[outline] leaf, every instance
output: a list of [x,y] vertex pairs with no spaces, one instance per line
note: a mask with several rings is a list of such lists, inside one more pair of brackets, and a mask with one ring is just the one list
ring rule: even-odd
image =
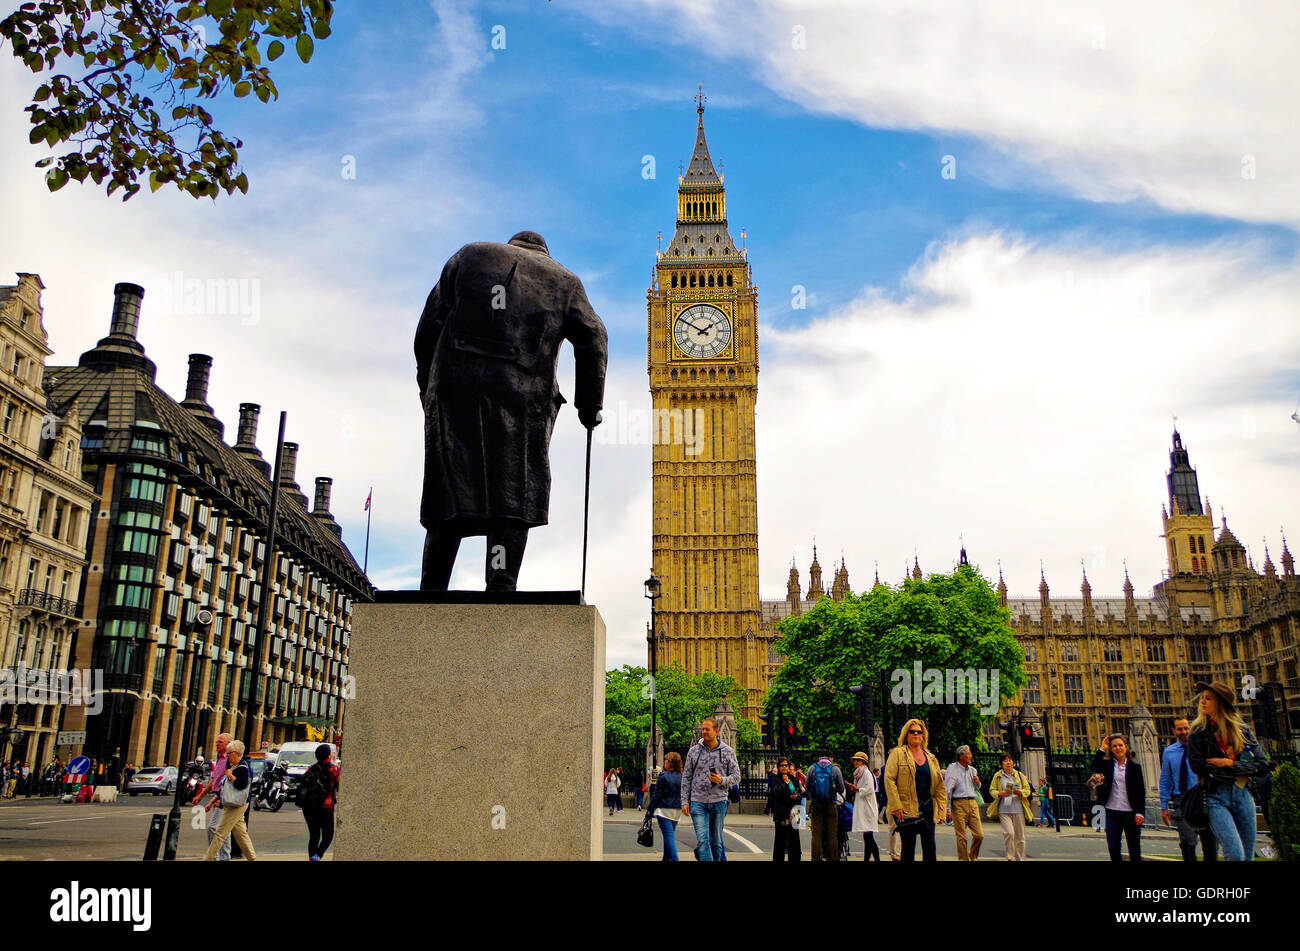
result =
[[264,103],[268,103],[270,96],[270,91],[268,87],[264,85],[259,85],[256,89],[256,96]]
[[232,0],[207,0],[205,7],[207,12],[210,16],[219,17],[229,12],[232,5]]
[[246,97],[252,91],[252,84],[247,81],[241,81],[234,86],[234,93],[235,97],[240,98]]
[[44,101],[50,97],[51,90],[49,85],[43,84],[37,90],[33,97],[34,101],[39,102]]
[[150,187],[152,192],[156,192],[160,188],[163,183],[158,172],[154,172],[150,174],[149,181]]
[[314,45],[311,37],[305,33],[298,36],[296,43],[296,51],[300,59],[304,63],[308,63],[314,51]]
[[283,42],[276,40],[269,45],[267,51],[267,57],[269,61],[273,61],[279,58],[285,52],[285,46]]
[[325,39],[332,33],[328,22],[321,20],[315,20],[312,25],[312,32],[317,39]]
[[41,168],[47,167],[53,163],[53,157],[46,157],[37,161],[35,164],[36,167]]
[[69,179],[68,173],[64,170],[60,168],[55,168],[46,174],[47,187],[51,193],[57,191],[65,185]]

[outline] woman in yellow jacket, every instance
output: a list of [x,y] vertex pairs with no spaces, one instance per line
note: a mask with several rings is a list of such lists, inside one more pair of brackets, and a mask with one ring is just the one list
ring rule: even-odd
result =
[[1025,857],[1025,823],[1033,820],[1031,801],[1032,792],[1027,778],[1015,768],[1014,759],[1010,753],[1003,753],[1001,759],[1001,771],[993,776],[988,785],[988,793],[995,796],[987,811],[987,818],[997,818],[1002,827],[1006,857],[1011,861],[1023,861]]
[[928,733],[922,720],[913,718],[907,721],[900,734],[897,747],[890,752],[884,772],[884,781],[888,799],[887,808],[896,821],[901,843],[901,861],[913,862],[917,835],[921,837],[923,861],[936,862],[935,825],[944,821],[946,814],[946,793],[941,768],[937,759],[928,749]]

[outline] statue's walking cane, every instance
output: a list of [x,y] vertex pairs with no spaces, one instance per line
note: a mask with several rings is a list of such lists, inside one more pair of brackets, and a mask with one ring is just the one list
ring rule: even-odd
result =
[[586,435],[586,455],[584,497],[583,543],[582,560],[582,574],[580,594],[585,598],[585,584],[587,561],[589,508],[591,463],[593,428],[587,428]]

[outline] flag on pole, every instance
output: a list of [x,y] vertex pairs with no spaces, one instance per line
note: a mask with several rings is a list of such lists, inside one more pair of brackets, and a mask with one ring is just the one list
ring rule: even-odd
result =
[[368,511],[371,506],[371,501],[373,493],[373,489],[371,489],[365,501],[363,511]]

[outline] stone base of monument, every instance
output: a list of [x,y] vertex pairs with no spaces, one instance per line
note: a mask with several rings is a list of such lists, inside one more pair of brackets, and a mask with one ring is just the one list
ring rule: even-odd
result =
[[465,592],[378,592],[376,601],[354,608],[350,650],[351,697],[347,701],[334,855],[335,860],[600,860],[603,848],[601,801],[604,737],[605,626],[595,607],[583,604],[577,592],[524,592],[512,595]]

